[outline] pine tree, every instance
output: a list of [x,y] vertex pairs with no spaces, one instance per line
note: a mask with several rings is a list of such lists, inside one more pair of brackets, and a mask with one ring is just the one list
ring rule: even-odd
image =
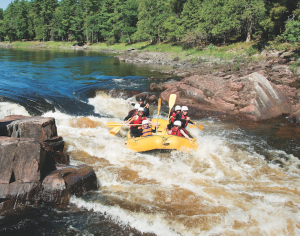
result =
[[51,21],[54,16],[54,14],[55,10],[58,5],[58,4],[57,0],[33,0],[32,9],[35,14],[34,15],[34,20],[33,20],[36,39],[39,40],[43,40],[44,43],[44,41],[49,39],[50,37],[50,27]]
[[4,9],[0,8],[0,42],[1,42],[4,36],[5,29],[4,28],[4,20],[3,22],[4,16],[3,10]]

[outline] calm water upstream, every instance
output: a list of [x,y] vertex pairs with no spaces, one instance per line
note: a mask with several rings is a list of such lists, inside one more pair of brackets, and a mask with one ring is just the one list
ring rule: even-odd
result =
[[[169,153],[134,153],[125,147],[125,127],[118,136],[111,137],[105,125],[107,121],[121,122],[128,111],[127,101],[119,97],[115,98],[108,95],[112,90],[131,91],[146,91],[152,81],[146,78],[161,76],[151,70],[167,69],[166,67],[128,64],[119,62],[112,55],[83,51],[32,50],[2,49],[0,53],[0,118],[11,114],[51,116],[56,118],[59,135],[63,136],[73,165],[86,164],[92,165],[97,175],[100,186],[99,190],[78,198],[73,196],[67,209],[52,209],[45,206],[33,208],[25,213],[20,212],[11,217],[0,217],[0,235],[132,235],[300,235],[300,127],[290,123],[283,117],[261,122],[228,122],[210,118],[199,120],[204,126],[203,132],[196,129],[189,129],[199,144],[198,150],[190,153],[181,153],[177,151]],[[151,106],[151,113],[155,116],[156,108]],[[167,118],[167,109],[161,113]]]

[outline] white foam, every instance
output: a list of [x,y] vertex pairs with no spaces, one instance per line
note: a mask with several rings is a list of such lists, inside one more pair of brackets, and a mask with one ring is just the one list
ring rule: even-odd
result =
[[0,119],[3,119],[5,116],[16,115],[30,116],[30,115],[24,107],[18,104],[7,102],[0,102]]
[[155,233],[156,235],[169,236],[179,235],[167,226],[166,227],[167,222],[162,218],[160,214],[154,215],[151,217],[145,215],[145,214],[137,212],[130,212],[122,209],[117,206],[112,207],[103,205],[100,203],[93,203],[84,201],[83,199],[77,198],[73,196],[70,200],[70,202],[78,206],[78,207],[82,207],[86,209],[91,210],[105,214],[106,218],[108,216],[112,220],[125,226],[129,225],[134,228],[135,228],[143,233]]
[[[212,119],[201,121],[205,130],[189,129],[198,142],[198,150],[189,153],[173,152],[166,157],[162,154],[136,153],[126,148],[124,136],[110,136],[105,124],[109,121],[122,122],[123,117],[127,115],[125,99],[113,98],[99,93],[94,99],[89,100],[101,114],[110,114],[114,118],[87,117],[92,121],[100,123],[97,127],[93,128],[71,125],[82,118],[64,114],[58,111],[45,113],[44,116],[52,116],[56,118],[59,133],[68,144],[68,151],[82,151],[94,157],[103,158],[110,164],[99,168],[100,164],[94,163],[98,179],[104,189],[124,204],[128,201],[134,203],[147,202],[150,208],[162,208],[156,213],[134,212],[122,208],[118,206],[107,206],[102,204],[73,197],[71,202],[87,209],[105,213],[114,220],[124,225],[128,224],[142,232],[152,232],[158,235],[198,235],[221,234],[228,231],[243,235],[247,233],[249,229],[243,228],[232,230],[236,220],[246,225],[252,220],[257,222],[249,230],[260,230],[262,235],[277,234],[282,234],[287,227],[287,219],[291,219],[294,226],[299,222],[298,208],[300,207],[300,202],[297,192],[300,188],[299,173],[299,160],[292,155],[287,155],[283,151],[275,150],[269,152],[274,156],[285,155],[284,168],[280,168],[276,165],[266,163],[263,156],[255,152],[250,140],[231,139],[232,135],[243,138],[245,134],[233,124],[227,124],[216,122]],[[195,218],[199,215],[190,216],[183,213],[175,219],[169,220],[167,214],[160,213],[168,209],[175,209],[189,206],[189,202],[200,201],[203,207],[210,209],[226,208],[226,213],[203,212],[201,216],[216,219],[207,230],[201,231],[197,225],[185,229],[184,222],[181,218]],[[181,190],[186,191],[190,198],[174,200],[174,194]],[[119,175],[125,167],[130,173],[137,173],[133,180]],[[300,233],[298,228],[294,227],[295,236]],[[124,135],[128,128],[124,127],[121,131]],[[157,192],[162,193],[158,201]],[[72,160],[76,165],[81,161]],[[286,202],[291,202],[287,207]]]

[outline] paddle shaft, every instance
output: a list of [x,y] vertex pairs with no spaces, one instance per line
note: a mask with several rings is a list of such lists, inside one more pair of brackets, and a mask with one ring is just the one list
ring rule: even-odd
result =
[[158,113],[156,125],[156,134],[157,136],[157,132],[158,128],[157,130],[159,117],[161,105],[161,98],[159,98],[158,103]]
[[176,94],[171,94],[169,98],[169,110],[168,121],[168,125],[170,123],[169,118],[170,118],[170,114],[171,110],[175,103],[176,99]]

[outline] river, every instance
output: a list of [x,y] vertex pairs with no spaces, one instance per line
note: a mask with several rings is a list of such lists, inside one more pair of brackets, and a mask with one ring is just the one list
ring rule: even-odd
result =
[[[117,136],[110,136],[105,124],[109,121],[121,122],[129,110],[128,101],[122,97],[122,93],[134,91],[147,91],[151,82],[158,82],[148,77],[162,77],[155,71],[169,68],[157,65],[135,65],[120,62],[111,55],[92,51],[8,49],[0,49],[0,118],[10,114],[29,115],[38,115],[55,117],[59,135],[63,137],[66,143],[65,151],[70,155],[72,166],[84,163],[92,166],[96,172],[100,188],[81,197],[72,197],[70,205],[63,209],[52,209],[45,205],[0,218],[0,232],[9,234],[25,232],[31,235],[197,235],[300,235],[300,185],[299,181],[300,167],[300,127],[288,122],[285,116],[260,122],[243,122],[225,121],[210,117],[196,121],[204,126],[203,132],[197,129],[189,129],[199,144],[198,151],[187,153],[176,151],[169,153],[135,153],[125,147],[126,127]],[[164,106],[161,117],[167,117],[168,108]],[[151,107],[150,112],[155,116],[157,107]],[[121,96],[116,97],[111,95],[116,89]]]

